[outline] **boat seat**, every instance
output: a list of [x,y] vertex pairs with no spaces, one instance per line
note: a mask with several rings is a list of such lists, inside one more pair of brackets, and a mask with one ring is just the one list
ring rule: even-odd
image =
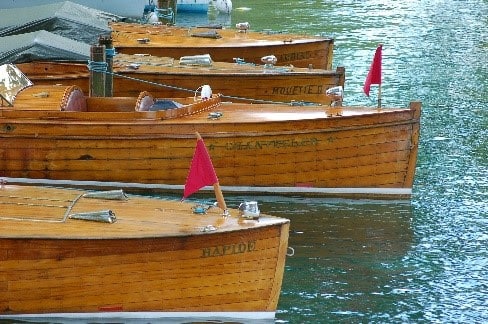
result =
[[83,93],[82,89],[77,86],[70,86],[65,89],[61,103],[60,107],[62,111],[87,111],[86,99]]
[[156,99],[154,103],[149,109],[151,111],[157,111],[173,109],[179,108],[183,107],[183,105],[173,100],[169,99]]
[[34,85],[23,89],[17,95],[14,101],[14,105],[13,109],[32,110],[43,110],[66,111],[87,111],[87,106],[86,99],[81,89],[77,86],[41,85]]
[[142,91],[139,95],[136,102],[135,110],[138,111],[149,111],[151,107],[152,107],[154,103],[154,99],[152,95],[148,92],[146,91]]

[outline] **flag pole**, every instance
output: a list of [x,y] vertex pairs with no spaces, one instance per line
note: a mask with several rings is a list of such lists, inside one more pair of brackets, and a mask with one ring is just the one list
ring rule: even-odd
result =
[[219,183],[220,182],[218,182],[213,185],[216,198],[218,205],[223,211],[223,216],[226,217],[230,214],[229,213],[224,199]]
[[378,89],[378,108],[381,108],[382,105],[381,100],[381,84],[380,82]]
[[[218,205],[223,211],[223,216],[226,217],[229,215],[225,200],[223,196],[223,195],[219,182],[213,183],[214,191]],[[195,132],[197,137],[197,140],[201,140],[202,139],[201,135],[197,132]]]
[[[378,87],[378,108],[381,108],[382,104],[381,92],[382,88],[382,79],[381,81],[382,77],[380,73],[380,81]],[[377,47],[381,47],[384,45],[381,43],[377,45],[379,46]],[[382,66],[382,63],[381,64]]]

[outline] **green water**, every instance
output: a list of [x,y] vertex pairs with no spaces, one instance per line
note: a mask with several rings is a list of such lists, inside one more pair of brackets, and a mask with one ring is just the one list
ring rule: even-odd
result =
[[[279,323],[477,323],[488,321],[488,69],[488,1],[479,0],[345,1],[233,0],[234,11],[231,17],[211,17],[211,21],[217,21],[232,26],[239,22],[249,21],[253,30],[267,29],[312,34],[323,34],[335,39],[334,67],[343,65],[346,69],[345,104],[374,106],[378,97],[373,86],[370,99],[362,93],[362,86],[377,45],[383,43],[383,74],[382,101],[384,106],[407,106],[410,100],[421,100],[423,104],[420,147],[413,197],[410,202],[384,202],[270,197],[253,197],[260,201],[262,211],[291,219],[290,246],[295,248],[295,255],[287,258],[286,269],[277,317]],[[234,197],[236,203],[241,197]]]

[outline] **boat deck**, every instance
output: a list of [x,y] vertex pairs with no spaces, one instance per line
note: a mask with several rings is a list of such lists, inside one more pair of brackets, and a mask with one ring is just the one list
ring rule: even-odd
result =
[[[214,61],[209,65],[190,64],[186,65],[180,64],[178,59],[167,57],[162,57],[149,55],[125,54],[118,54],[114,57],[113,64],[113,69],[115,73],[156,74],[222,75],[227,76],[230,74],[240,76],[255,75],[259,76],[264,74],[273,75],[285,75],[326,76],[341,76],[346,72],[342,66],[334,70],[328,70],[316,68],[310,69],[291,66],[274,66],[265,68],[263,64],[218,62]],[[31,77],[37,78],[41,76],[52,79],[75,79],[79,77],[85,77],[90,73],[86,64],[76,63],[54,62],[45,62],[39,61],[34,64],[30,63],[21,63],[17,65],[23,72]]]
[[[237,216],[239,211],[230,209],[230,217],[224,218],[220,209],[212,206],[205,214],[196,214],[191,210],[197,203],[192,203],[127,195],[127,200],[118,200],[89,198],[83,195],[87,191],[59,189],[50,187],[37,187],[10,185],[5,185],[0,190],[0,206],[2,206],[0,214],[0,238],[24,238],[95,239],[145,238],[203,235],[210,233],[230,232],[250,228],[256,228],[285,223],[289,220],[264,215],[260,216],[259,221],[243,219]],[[115,223],[106,223],[69,218],[74,214],[100,212],[110,210],[115,214],[116,219]]]
[[146,25],[126,23],[110,23],[114,45],[123,45],[139,47],[151,47],[165,45],[176,45],[184,47],[191,47],[208,46],[208,44],[219,47],[239,47],[259,44],[261,46],[277,45],[287,43],[305,43],[313,41],[320,42],[327,41],[334,42],[330,38],[311,36],[303,34],[275,33],[265,33],[253,31],[245,32],[241,32],[235,29],[192,28],[161,25]]
[[[328,70],[316,68],[311,69],[291,66],[271,66],[265,68],[264,64],[219,62],[213,61],[211,65],[187,64],[180,64],[178,59],[148,55],[126,54],[117,54],[114,58],[113,69],[117,72],[150,73],[174,73],[203,74],[221,74],[226,75],[230,74],[239,76],[253,74],[257,75],[268,74],[305,75],[312,76],[319,75],[332,76],[338,74],[344,73],[344,68],[340,67],[335,70]],[[136,65],[137,69],[133,69]]]
[[[261,122],[265,123],[274,121],[278,122],[306,120],[313,120],[329,118],[334,118],[338,119],[357,116],[385,114],[393,112],[406,111],[406,109],[396,108],[380,109],[368,107],[349,107],[311,106],[296,106],[283,104],[281,105],[257,104],[247,105],[243,104],[241,105],[223,101],[221,106],[213,110],[223,113],[222,120],[228,122],[242,122],[257,123]],[[186,116],[182,121],[190,123],[194,121],[201,123],[206,116],[198,115]]]
[[[58,119],[66,118],[72,120],[89,120],[93,122],[108,120],[133,121],[147,122],[151,120],[174,123],[183,124],[196,123],[200,124],[213,123],[254,123],[275,121],[280,122],[313,120],[331,118],[339,120],[359,116],[379,116],[399,112],[407,112],[411,110],[420,111],[420,103],[412,104],[410,108],[377,108],[357,106],[345,106],[337,107],[314,105],[301,105],[297,101],[297,105],[282,103],[271,104],[263,103],[248,104],[223,101],[216,94],[211,100],[203,101],[191,97],[170,99],[182,104],[182,108],[156,111],[137,111],[136,98],[118,97],[105,98],[101,97],[85,97],[87,109],[81,112],[73,111],[65,112],[66,101],[67,93],[72,89],[62,86],[43,85],[31,87],[23,90],[16,98],[13,109],[9,107],[0,108],[0,118],[10,118],[25,119],[40,118],[40,122],[54,122]],[[219,112],[222,116],[217,121],[209,117],[209,112]],[[185,108],[195,106],[200,108]]]

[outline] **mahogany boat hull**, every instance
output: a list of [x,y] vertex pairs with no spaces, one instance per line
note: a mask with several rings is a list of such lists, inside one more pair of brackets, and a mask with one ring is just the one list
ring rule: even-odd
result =
[[[229,217],[223,219],[221,211],[212,208],[204,215],[194,215],[188,203],[136,197],[118,202],[80,197],[80,191],[7,185],[0,188],[0,204],[10,206],[0,212],[0,222],[5,230],[0,230],[0,277],[3,283],[0,287],[0,318],[47,317],[94,318],[144,316],[148,318],[163,317],[164,313],[207,314],[214,317],[221,313],[269,318],[274,318],[280,292],[288,241],[289,220],[263,215],[258,221],[241,219],[233,209]],[[118,219],[112,224],[75,219],[70,216],[100,209],[110,209]],[[26,201],[34,202],[27,206]]]
[[[262,64],[261,58],[270,55],[276,56],[278,65],[290,65],[306,68],[310,67],[328,70],[332,70],[334,40],[329,38],[294,34],[267,34],[253,31],[243,32],[232,29],[187,28],[170,26],[157,26],[122,23],[111,23],[113,44],[118,53],[129,54],[147,54],[155,56],[170,57],[178,59],[183,56],[194,55],[210,54],[214,61],[225,62],[234,62],[234,58],[240,58],[249,63]],[[220,38],[206,37],[194,37],[205,32],[212,34],[217,33]]]
[[[410,195],[414,179],[420,124],[420,103],[412,103],[408,109],[379,109],[360,107],[296,107],[288,105],[214,103],[210,110],[222,117],[215,119],[205,112],[172,119],[163,119],[161,112],[116,112],[89,111],[100,109],[110,110],[119,104],[116,98],[88,98],[93,107],[97,100],[104,103],[85,112],[49,110],[40,100],[54,100],[55,95],[32,102],[29,89],[23,90],[16,100],[21,106],[31,102],[31,110],[13,109],[0,111],[0,162],[1,176],[20,178],[89,180],[153,184],[182,185],[185,181],[194,148],[194,134],[197,130],[206,141],[222,186],[227,186],[226,190],[244,191],[250,189],[265,192],[271,189],[295,192],[308,191],[314,193],[347,195],[390,194]],[[21,104],[22,96],[28,99]]]

